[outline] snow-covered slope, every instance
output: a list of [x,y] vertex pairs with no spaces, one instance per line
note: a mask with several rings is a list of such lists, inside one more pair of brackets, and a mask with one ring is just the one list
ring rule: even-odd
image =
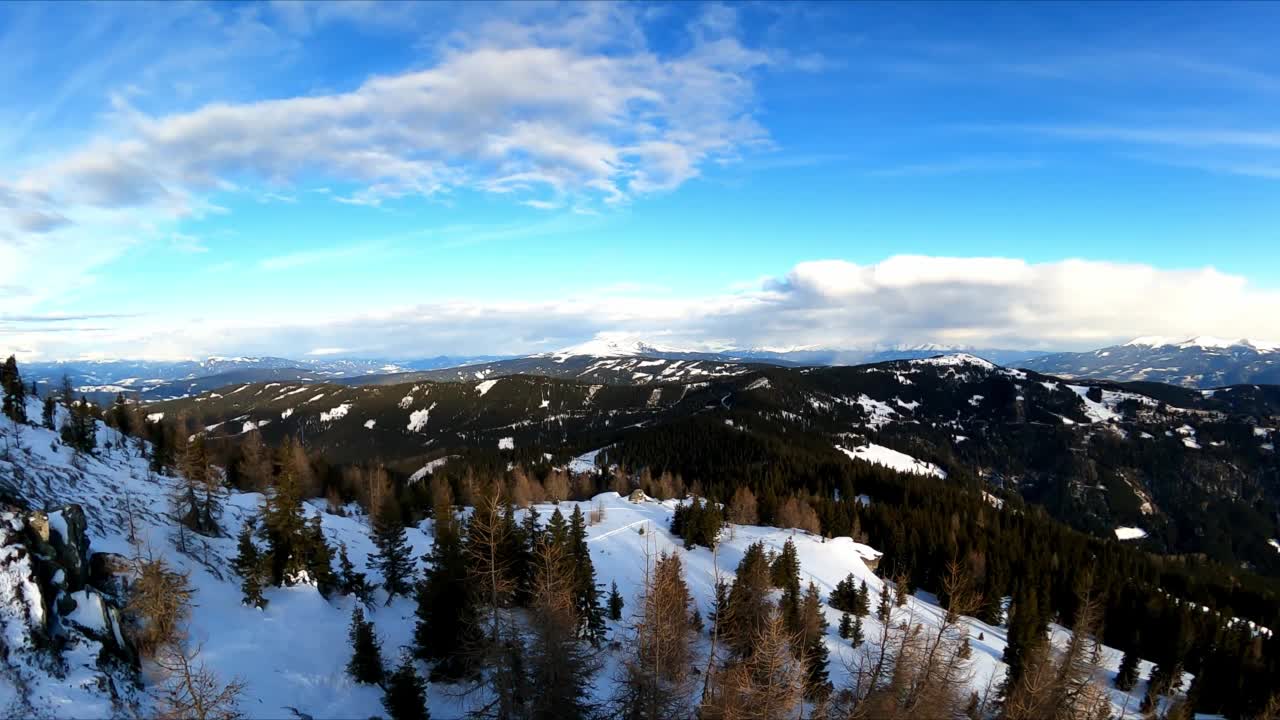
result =
[[[186,555],[174,550],[173,524],[164,510],[173,479],[152,475],[134,449],[121,448],[118,434],[99,426],[99,455],[77,458],[47,430],[31,427],[22,429],[21,447],[0,461],[0,484],[35,507],[78,503],[84,510],[92,552],[134,553],[126,535],[130,510],[136,519],[141,548],[186,571],[196,591],[190,629],[193,642],[202,646],[201,658],[225,681],[237,675],[248,683],[240,708],[249,717],[282,717],[290,707],[315,717],[367,717],[382,713],[378,689],[353,683],[345,672],[349,649],[346,633],[354,600],[340,595],[327,600],[308,585],[267,589],[268,606],[264,611],[243,606],[237,579],[229,563],[235,552],[234,530],[258,509],[263,498],[257,493],[229,493],[222,522],[228,536],[216,538],[189,537],[193,549]],[[608,492],[581,506],[604,508],[604,520],[588,528],[588,541],[600,584],[617,583],[630,608],[643,579],[647,555],[665,551],[683,554],[691,593],[704,617],[710,612],[716,574],[730,577],[749,544],[758,541],[777,551],[792,537],[801,562],[802,582],[814,581],[826,596],[848,573],[867,583],[875,602],[884,586],[865,561],[878,553],[847,538],[830,539],[771,527],[730,526],[716,554],[705,548],[687,549],[667,530],[677,502],[630,501]],[[11,707],[19,696],[51,716],[99,716],[109,704],[82,685],[52,678],[33,688],[16,686],[0,673],[0,708]],[[331,514],[318,502],[307,507],[308,515],[319,515],[329,542],[346,544],[352,561],[375,582],[381,579],[367,564],[373,548],[365,518]],[[1004,629],[966,619],[974,649],[974,689],[980,693],[1003,672]],[[379,598],[370,614],[389,659],[411,640],[414,604],[403,597],[384,605]],[[840,614],[827,608],[831,680],[842,684],[855,651],[835,633]],[[432,686],[430,698],[432,717],[455,718],[469,710],[467,700],[447,687]],[[937,624],[942,613],[929,596],[920,593],[901,612],[924,624]],[[592,693],[602,699],[609,695],[616,650],[605,650]],[[431,522],[407,530],[414,557],[422,557],[431,546]],[[1108,687],[1120,660],[1120,653],[1107,648],[1104,659]],[[1131,698],[1113,690],[1114,704],[1135,707],[1146,684],[1140,683]],[[866,635],[873,638],[879,631],[874,617],[868,617]],[[143,698],[135,711],[145,717],[150,707]],[[554,508],[548,505],[538,507],[545,520]],[[620,624],[611,624],[610,632],[622,632]],[[558,506],[568,514],[573,503]]]

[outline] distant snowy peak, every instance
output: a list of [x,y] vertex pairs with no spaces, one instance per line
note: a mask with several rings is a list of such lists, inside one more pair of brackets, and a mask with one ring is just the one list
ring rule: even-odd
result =
[[694,351],[651,343],[633,336],[622,336],[602,333],[591,340],[542,355],[553,358],[559,363],[570,357],[581,356],[606,357],[630,357],[652,355],[663,353],[686,353]]
[[1203,349],[1207,350],[1216,349],[1246,348],[1265,353],[1276,352],[1280,351],[1280,341],[1269,341],[1245,338],[1235,339],[1229,339],[1206,335],[1186,339],[1162,336],[1147,336],[1136,338],[1124,344],[1128,347],[1144,347],[1157,348],[1172,347],[1182,349]]
[[911,364],[943,366],[970,366],[988,370],[996,369],[997,365],[984,359],[968,353],[952,353],[926,358],[910,360]]
[[975,349],[970,346],[947,345],[933,342],[926,343],[913,344],[903,343],[876,347],[876,351],[919,352],[950,353],[950,354],[961,353],[968,353]]

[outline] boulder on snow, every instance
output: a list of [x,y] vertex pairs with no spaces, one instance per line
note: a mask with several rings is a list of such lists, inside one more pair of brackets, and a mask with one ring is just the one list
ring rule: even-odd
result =
[[53,564],[53,571],[48,578],[52,583],[58,569],[64,572],[60,585],[69,593],[83,589],[89,580],[88,541],[86,530],[87,524],[83,510],[79,505],[71,504],[49,514],[39,511],[32,512],[26,522],[31,549]]
[[25,521],[17,512],[6,510],[0,514],[0,618],[0,630],[4,639],[3,648],[6,655],[14,652],[49,647],[49,604],[38,575],[37,560],[26,545]]

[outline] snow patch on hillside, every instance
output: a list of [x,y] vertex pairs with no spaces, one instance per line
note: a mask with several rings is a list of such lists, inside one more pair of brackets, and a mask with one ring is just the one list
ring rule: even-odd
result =
[[884,446],[868,443],[869,444],[849,449],[837,445],[837,449],[852,459],[873,463],[896,470],[900,472],[943,478],[947,477],[947,473],[937,466]]
[[449,455],[428,462],[418,470],[411,474],[408,480],[412,484],[420,481],[428,475],[432,474],[435,470],[449,462],[452,459],[459,456],[454,455]]
[[483,396],[495,386],[500,381],[496,379],[486,380],[477,384],[475,388],[479,395]]
[[1135,527],[1116,527],[1114,531],[1116,538],[1122,541],[1135,540],[1146,538],[1148,534],[1144,529]]
[[433,402],[430,407],[411,412],[407,428],[411,432],[418,432],[425,428],[428,422],[430,411],[436,407],[437,403]]
[[346,417],[353,404],[349,403],[343,403],[330,410],[321,413],[320,418],[321,422],[328,422]]
[[497,445],[499,450],[513,450],[515,446],[513,437],[504,437],[499,439]]
[[1077,394],[1085,406],[1085,413],[1091,422],[1111,422],[1120,419],[1120,415],[1102,402],[1095,401],[1087,397],[1090,387],[1075,385],[1066,386]]

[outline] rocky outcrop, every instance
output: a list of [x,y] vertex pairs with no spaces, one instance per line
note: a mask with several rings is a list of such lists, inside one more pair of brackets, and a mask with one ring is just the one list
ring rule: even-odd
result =
[[64,507],[60,510],[48,513],[37,511],[31,513],[26,522],[29,546],[46,561],[47,565],[55,571],[62,570],[63,576],[60,585],[70,593],[83,589],[89,579],[89,544],[86,532],[86,518],[80,505],[71,504]]
[[105,555],[98,562],[105,582],[102,588],[93,586],[84,512],[78,505],[68,505],[55,512],[28,512],[13,508],[0,508],[0,669],[5,679],[20,688],[39,681],[38,677],[77,677],[98,687],[115,703],[124,687],[136,685],[136,655],[122,630],[121,614],[124,586],[118,579],[118,556]]

